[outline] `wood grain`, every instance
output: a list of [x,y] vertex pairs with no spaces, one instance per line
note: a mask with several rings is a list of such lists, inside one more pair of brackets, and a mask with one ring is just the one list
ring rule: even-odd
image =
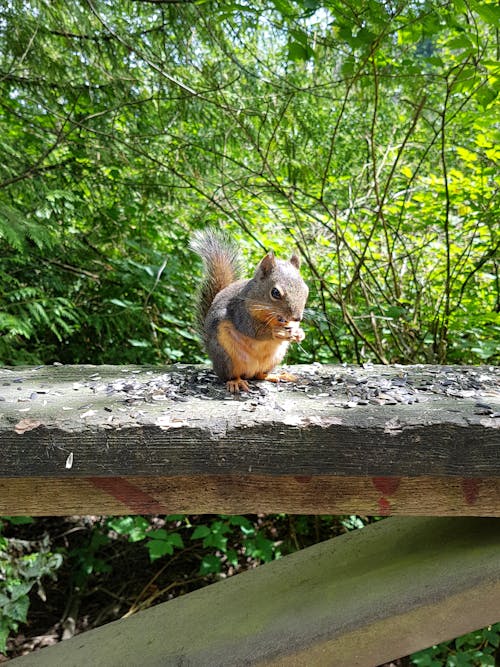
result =
[[0,512],[7,514],[256,512],[400,514],[453,514],[500,515],[500,369],[493,367],[345,367],[316,365],[290,367],[298,382],[291,384],[252,383],[252,393],[234,399],[204,367],[148,367],[70,366],[0,369]]
[[451,478],[379,478],[319,476],[315,477],[259,476],[224,476],[202,475],[194,477],[100,477],[71,479],[53,478],[0,478],[0,514],[17,515],[134,514],[221,513],[226,514],[267,513],[395,515],[454,516],[500,516],[500,478],[469,479]]

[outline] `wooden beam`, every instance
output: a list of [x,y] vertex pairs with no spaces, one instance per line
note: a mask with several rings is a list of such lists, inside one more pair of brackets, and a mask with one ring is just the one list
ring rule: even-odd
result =
[[65,366],[0,369],[0,512],[8,514],[203,512],[269,512],[403,514],[500,514],[500,367],[375,366],[366,368],[312,365],[292,368],[298,382],[279,386],[266,382],[254,383],[252,393],[234,398],[202,367],[159,367]]
[[64,516],[74,514],[120,515],[129,514],[196,514],[209,513],[236,514],[257,513],[332,514],[451,516],[500,516],[500,478],[473,478],[419,477],[372,478],[364,477],[304,476],[300,477],[263,475],[233,476],[194,476],[158,477],[100,477],[67,479],[39,477],[25,478],[0,478],[0,515]]
[[392,518],[303,550],[279,560],[118,621],[16,660],[19,667],[64,665],[68,667],[138,665],[179,665],[231,667],[235,665],[371,667],[497,621],[500,617],[500,535],[498,519],[466,519]]

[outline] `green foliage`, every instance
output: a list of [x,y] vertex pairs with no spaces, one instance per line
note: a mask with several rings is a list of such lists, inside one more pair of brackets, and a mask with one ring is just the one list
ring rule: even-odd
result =
[[181,535],[177,532],[168,531],[164,529],[151,529],[150,522],[141,516],[124,516],[107,520],[107,526],[119,534],[128,537],[129,541],[136,542],[145,540],[145,545],[149,552],[150,559],[154,560],[166,555],[172,555],[175,549],[184,549],[184,544]]
[[[265,525],[242,516],[218,516],[193,519],[185,515],[170,515],[164,517],[122,516],[91,521],[75,545],[62,547],[55,554],[51,549],[50,538],[48,534],[42,541],[30,542],[0,535],[0,651],[5,651],[7,638],[11,632],[17,630],[19,623],[26,622],[29,605],[28,592],[37,583],[39,595],[44,595],[41,580],[44,575],[52,576],[63,562],[70,573],[70,585],[76,595],[83,596],[94,586],[111,574],[116,562],[110,556],[114,545],[121,540],[140,544],[147,552],[151,562],[163,559],[170,563],[194,549],[198,555],[199,565],[195,580],[211,580],[215,577],[226,576],[246,567],[278,558],[281,554],[278,542],[269,536]],[[30,517],[3,517],[2,521],[18,527],[34,522]]]
[[500,65],[498,59],[498,10],[494,2],[420,3],[269,1],[239,5],[195,3],[93,3],[93,10],[72,0],[64,5],[16,0],[0,10],[0,107],[0,143],[7,158],[0,166],[0,359],[3,363],[74,362],[160,362],[201,360],[192,309],[197,274],[187,244],[192,229],[205,224],[228,224],[244,249],[251,269],[264,248],[300,245],[311,290],[306,341],[292,351],[291,361],[496,362],[500,345],[499,206],[498,190]]
[[111,564],[104,559],[99,552],[104,547],[110,543],[110,539],[100,526],[94,526],[89,532],[88,538],[85,543],[69,551],[67,557],[71,563],[73,584],[76,588],[81,590],[85,589],[90,575],[97,575],[111,571]]
[[[276,542],[268,538],[248,518],[241,516],[231,516],[225,517],[221,516],[207,524],[198,524],[191,535],[191,540],[202,540],[202,546],[210,551],[203,558],[200,565],[200,574],[217,574],[222,571],[224,562],[235,567],[238,563],[238,551],[246,558],[263,562],[267,562],[280,557],[281,553]],[[235,546],[235,541],[238,546],[238,550]],[[241,532],[241,538],[237,535]]]
[[[155,529],[146,518],[139,516],[128,516],[111,518],[106,521],[106,528],[111,530],[133,542],[143,542],[149,553],[151,560],[173,555],[175,550],[185,549],[185,539],[199,543],[203,551],[199,571],[202,576],[221,573],[226,565],[237,566],[240,557],[264,562],[268,562],[280,556],[280,552],[275,542],[264,535],[248,518],[241,516],[219,516],[206,523],[198,523],[193,527],[186,515],[172,515],[166,517],[165,527]],[[173,522],[176,530],[167,529],[167,525]]]
[[0,524],[0,653],[4,653],[6,649],[6,642],[10,633],[17,630],[20,623],[26,623],[29,606],[29,593],[36,584],[39,596],[45,599],[45,595],[41,579],[46,576],[55,577],[55,573],[62,563],[62,556],[57,553],[52,553],[49,548],[48,537],[37,544],[2,536],[2,530],[3,522],[8,522],[18,525],[32,521],[29,517],[23,517],[15,518],[3,517]]
[[150,527],[150,523],[142,516],[124,516],[120,517],[111,518],[107,520],[107,527],[120,535],[126,536],[131,542],[143,541],[147,537],[147,532]]
[[434,646],[414,654],[411,657],[411,664],[421,667],[495,667],[498,663],[500,640],[500,622],[484,629],[469,633],[449,642],[444,643],[438,646]]
[[149,551],[151,560],[154,560],[163,556],[173,554],[175,548],[182,549],[184,545],[182,538],[179,533],[173,532],[169,533],[163,529],[159,529],[150,531],[149,538],[150,538],[146,545]]

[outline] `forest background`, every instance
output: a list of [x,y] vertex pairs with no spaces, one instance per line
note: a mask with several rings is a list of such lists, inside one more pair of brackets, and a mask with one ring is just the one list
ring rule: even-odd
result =
[[[499,170],[500,8],[496,0],[455,0],[451,2],[359,0],[260,0],[254,3],[175,0],[8,1],[0,9],[0,288],[0,363],[6,365],[60,363],[158,364],[205,361],[194,325],[194,297],[201,267],[187,245],[193,230],[213,224],[227,228],[241,246],[249,274],[266,249],[281,255],[299,248],[310,293],[305,325],[306,338],[288,357],[294,362],[500,363],[500,225]],[[41,520],[23,527],[3,520],[0,645],[26,616],[30,590],[43,574],[67,567],[73,589],[111,568],[95,554],[132,533],[158,556],[183,553],[185,538],[201,541],[200,578],[218,575],[245,562],[270,559],[314,540],[364,523],[360,518],[215,517],[197,522],[187,517],[146,518],[83,521],[81,544],[60,545]],[[22,573],[22,558],[39,559],[40,570],[31,579]],[[493,655],[500,634],[491,630],[491,644],[481,638],[486,655]],[[417,662],[413,664],[444,664],[461,650],[446,648],[445,662]],[[9,582],[26,582],[17,596]],[[156,532],[164,547],[150,547]]]

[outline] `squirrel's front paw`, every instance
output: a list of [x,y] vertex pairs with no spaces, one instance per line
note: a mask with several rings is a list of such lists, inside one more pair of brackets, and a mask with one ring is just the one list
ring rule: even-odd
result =
[[273,337],[277,339],[300,342],[305,339],[305,333],[300,327],[296,326],[289,326],[285,327],[273,327]]
[[305,337],[305,334],[302,328],[299,327],[294,333],[292,337],[292,340],[299,343],[303,341]]

